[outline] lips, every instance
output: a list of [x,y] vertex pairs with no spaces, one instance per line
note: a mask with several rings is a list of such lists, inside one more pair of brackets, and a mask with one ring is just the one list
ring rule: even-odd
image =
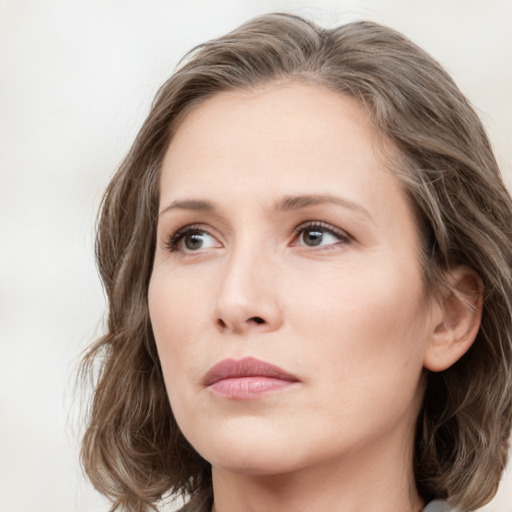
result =
[[300,381],[297,377],[274,365],[251,357],[247,357],[240,360],[226,359],[213,366],[203,378],[203,385],[211,389],[215,394],[234,399],[250,399],[285,388]]

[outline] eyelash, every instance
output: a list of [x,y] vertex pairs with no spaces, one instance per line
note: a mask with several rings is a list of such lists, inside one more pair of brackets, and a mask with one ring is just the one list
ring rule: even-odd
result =
[[[308,221],[301,224],[294,229],[295,236],[294,241],[296,241],[304,232],[316,230],[330,234],[338,238],[341,243],[349,243],[352,241],[352,237],[342,230],[335,228],[331,225],[323,222],[315,221]],[[214,236],[200,224],[194,224],[192,225],[187,225],[181,228],[169,237],[169,240],[166,242],[165,247],[169,252],[179,252],[178,245],[185,236],[193,234],[207,233],[210,236]]]

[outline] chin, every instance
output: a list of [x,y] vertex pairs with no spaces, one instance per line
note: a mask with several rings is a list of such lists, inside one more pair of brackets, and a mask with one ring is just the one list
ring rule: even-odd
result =
[[224,470],[242,474],[263,475],[286,473],[295,470],[298,464],[297,437],[288,435],[282,435],[283,431],[276,430],[253,419],[249,421],[240,418],[241,421],[233,421],[216,428],[210,427],[204,438],[192,436],[188,439],[199,454],[213,466]]
[[242,452],[231,446],[220,453],[213,453],[209,461],[213,467],[241,475],[262,476],[269,476],[290,473],[300,468],[295,460],[289,460],[290,452],[286,453],[271,449],[267,450],[255,449],[249,450]]

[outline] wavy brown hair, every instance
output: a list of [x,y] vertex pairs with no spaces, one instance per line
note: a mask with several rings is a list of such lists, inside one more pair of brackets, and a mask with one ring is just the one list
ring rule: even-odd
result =
[[177,426],[168,401],[148,314],[147,294],[155,247],[160,163],[176,128],[192,107],[221,91],[253,88],[272,81],[297,80],[323,86],[355,99],[365,108],[369,122],[394,145],[394,152],[382,154],[387,166],[398,176],[415,212],[421,234],[425,290],[434,290],[444,283],[447,269],[462,264],[474,270],[484,283],[482,324],[473,346],[455,365],[440,373],[425,372],[427,387],[417,424],[414,471],[418,490],[423,499],[443,498],[463,510],[473,510],[487,503],[495,494],[506,461],[512,418],[512,276],[512,202],[503,184],[488,138],[473,108],[439,64],[409,40],[393,30],[371,22],[356,22],[328,30],[288,13],[258,17],[225,36],[198,46],[159,91],[151,110],[127,156],[110,183],[104,197],[98,224],[96,252],[99,270],[108,298],[108,332],[93,344],[83,358],[81,376],[93,374],[94,388],[81,455],[83,465],[93,485],[113,502],[113,509],[141,512],[155,507],[165,495],[179,494],[189,497],[211,493],[210,467],[187,442]]

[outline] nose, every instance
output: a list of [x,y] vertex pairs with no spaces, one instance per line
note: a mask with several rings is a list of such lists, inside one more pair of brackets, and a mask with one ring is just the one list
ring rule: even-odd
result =
[[279,298],[280,294],[280,287],[275,263],[270,256],[252,251],[249,246],[248,250],[235,250],[226,261],[222,273],[219,277],[219,286],[213,311],[213,322],[217,330],[223,333],[242,334],[253,331],[258,332],[270,332],[279,329],[283,322],[283,314]]

